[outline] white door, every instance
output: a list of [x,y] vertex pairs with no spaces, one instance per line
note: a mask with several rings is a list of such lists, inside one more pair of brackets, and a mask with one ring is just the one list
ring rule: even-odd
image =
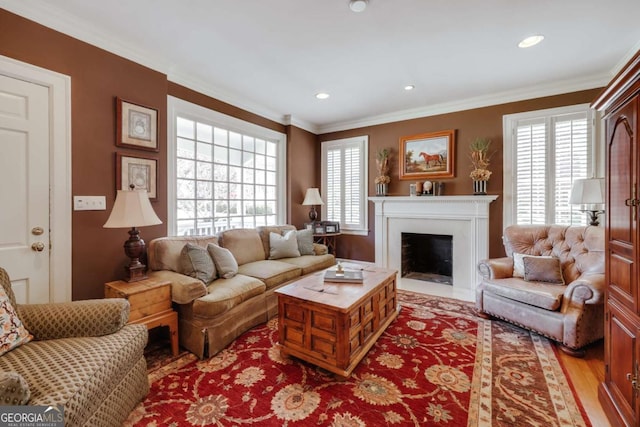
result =
[[0,264],[9,274],[17,300],[21,303],[42,303],[50,301],[49,284],[50,267],[49,262],[49,145],[49,89],[39,85],[0,75],[0,183]]

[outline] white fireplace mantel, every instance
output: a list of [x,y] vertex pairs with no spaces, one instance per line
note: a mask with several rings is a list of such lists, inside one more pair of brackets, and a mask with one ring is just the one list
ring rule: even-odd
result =
[[471,195],[469,196],[402,196],[368,197],[375,205],[375,259],[376,265],[401,271],[401,233],[406,232],[451,235],[453,247],[453,286],[456,290],[470,294],[475,292],[475,286],[481,279],[476,269],[477,263],[482,259],[488,258],[489,248],[489,204],[498,198],[497,194],[481,196]]

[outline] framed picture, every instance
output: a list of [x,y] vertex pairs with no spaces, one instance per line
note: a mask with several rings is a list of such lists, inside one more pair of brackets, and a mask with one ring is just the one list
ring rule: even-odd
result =
[[325,234],[325,229],[324,225],[320,224],[315,224],[313,229],[314,234]]
[[150,200],[155,200],[157,197],[157,160],[148,158],[138,157],[116,153],[116,190],[126,190],[132,188],[129,186],[133,185],[133,189],[145,189],[148,193]]
[[339,233],[340,231],[340,226],[339,222],[335,222],[325,221],[323,222],[325,233]]
[[427,133],[404,137],[400,138],[399,155],[399,178],[402,180],[408,180],[438,178],[454,178],[455,146],[455,130],[447,130],[445,131]]
[[117,146],[141,149],[158,152],[158,111],[152,108],[139,105],[123,100],[120,98],[116,98],[117,133],[116,142]]

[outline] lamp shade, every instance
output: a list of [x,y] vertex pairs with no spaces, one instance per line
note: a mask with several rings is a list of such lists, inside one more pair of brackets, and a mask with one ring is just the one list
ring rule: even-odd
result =
[[125,228],[147,226],[161,224],[162,222],[157,216],[150,203],[147,191],[143,190],[118,190],[114,205],[110,215],[107,221],[103,226],[105,228]]
[[302,201],[302,205],[324,205],[323,201],[320,195],[319,190],[318,188],[308,188],[303,202]]
[[604,204],[605,198],[605,183],[604,178],[591,178],[587,179],[575,179],[570,198],[570,204],[587,205],[591,206],[598,205],[598,209],[601,209]]

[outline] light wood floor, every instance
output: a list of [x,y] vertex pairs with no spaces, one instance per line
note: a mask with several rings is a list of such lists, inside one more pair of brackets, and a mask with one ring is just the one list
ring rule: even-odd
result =
[[572,357],[560,351],[557,352],[558,356],[566,371],[593,426],[602,427],[610,427],[611,425],[606,417],[598,400],[597,391],[598,386],[604,379],[604,345],[602,340],[589,346],[586,353],[585,357],[581,359]]

